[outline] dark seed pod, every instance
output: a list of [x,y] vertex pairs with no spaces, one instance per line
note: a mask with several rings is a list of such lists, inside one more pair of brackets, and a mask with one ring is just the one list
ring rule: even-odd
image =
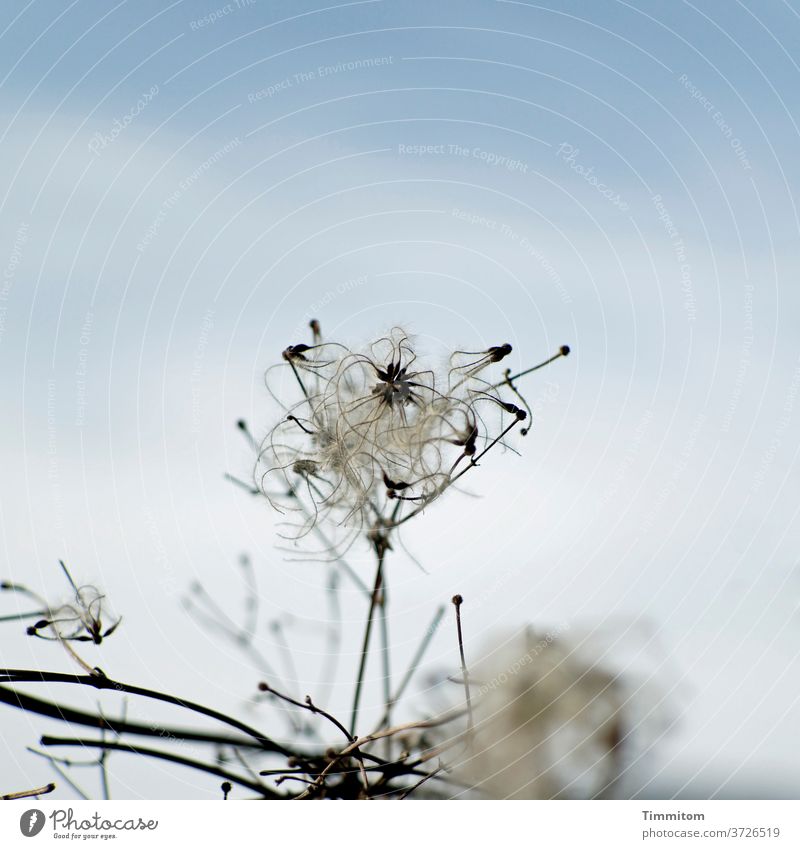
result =
[[503,345],[490,347],[487,352],[489,355],[492,362],[499,362],[512,352],[512,346],[508,343],[504,343]]
[[385,484],[388,490],[393,491],[401,491],[406,489],[411,485],[404,482],[396,482],[391,480],[385,472],[383,478]]
[[283,358],[288,361],[294,359],[305,360],[304,352],[310,350],[311,346],[304,344],[298,344],[287,347],[282,354]]

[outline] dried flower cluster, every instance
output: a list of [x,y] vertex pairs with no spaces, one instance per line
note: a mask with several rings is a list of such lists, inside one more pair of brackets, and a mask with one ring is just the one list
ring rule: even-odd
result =
[[[492,382],[485,377],[489,367],[503,360],[512,350],[508,343],[476,352],[456,351],[442,372],[420,364],[409,335],[398,328],[369,346],[365,352],[355,352],[340,344],[322,342],[316,329],[314,345],[297,344],[284,349],[282,363],[267,372],[267,384],[285,414],[261,445],[256,470],[256,483],[277,510],[296,517],[290,536],[301,537],[324,518],[357,534],[365,529],[394,526],[437,499],[487,448],[501,440],[512,426],[528,417],[525,410],[501,397],[500,393],[509,389],[520,399],[509,379]],[[299,398],[288,405],[283,399],[287,383],[278,379],[288,372]]]

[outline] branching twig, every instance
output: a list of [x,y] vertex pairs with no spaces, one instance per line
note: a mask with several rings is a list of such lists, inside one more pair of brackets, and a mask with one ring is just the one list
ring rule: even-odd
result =
[[[331,714],[314,704],[310,696],[306,696],[305,703],[301,703],[289,697],[277,692],[264,682],[260,682],[259,689],[263,692],[269,692],[282,699],[307,710],[314,714],[322,716],[335,726],[345,737],[348,743],[352,743],[355,739],[347,730],[344,725]],[[364,764],[363,757],[360,751],[356,751],[356,755],[359,765],[365,792],[369,796],[369,784]]]
[[341,759],[350,756],[356,749],[361,749],[368,744],[410,730],[437,727],[447,723],[464,714],[458,711],[437,719],[411,722],[385,729],[356,739],[332,758],[330,762],[322,771],[317,778],[314,784],[296,798],[301,799],[309,797],[313,789],[321,787],[324,783],[325,779],[333,770],[336,765]]
[[500,387],[506,383],[527,375],[540,369],[560,358],[568,356],[571,350],[569,346],[563,345],[556,354],[547,359],[541,363],[517,373],[511,376],[510,370],[507,370],[504,381],[493,385],[491,388],[495,389]]
[[87,762],[74,763],[66,759],[61,759],[47,753],[38,750],[28,746],[26,750],[48,761],[51,767],[66,784],[70,786],[79,797],[84,800],[88,800],[89,796],[72,778],[66,770],[62,766],[72,767],[73,766],[94,766],[97,762],[94,760]]

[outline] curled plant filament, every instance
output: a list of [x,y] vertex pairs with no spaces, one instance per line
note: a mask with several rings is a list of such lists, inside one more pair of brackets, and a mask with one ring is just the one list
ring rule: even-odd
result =
[[323,339],[318,321],[312,321],[312,344],[298,343],[284,348],[281,362],[267,371],[266,384],[283,413],[259,446],[254,485],[286,519],[288,538],[301,538],[322,521],[341,527],[350,540],[379,526],[392,527],[418,513],[440,497],[487,449],[504,442],[513,427],[529,418],[529,408],[510,374],[497,366],[513,352],[508,342],[475,351],[454,351],[441,369],[420,361],[411,337],[399,327],[359,351]]

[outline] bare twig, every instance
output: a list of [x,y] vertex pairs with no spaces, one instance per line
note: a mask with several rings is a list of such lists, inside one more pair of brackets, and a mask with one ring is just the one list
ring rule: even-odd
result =
[[424,720],[406,723],[382,730],[356,739],[332,758],[329,763],[318,776],[314,784],[296,798],[301,799],[309,797],[313,789],[321,787],[324,783],[326,777],[330,774],[341,759],[350,756],[356,749],[361,749],[368,744],[410,730],[437,727],[447,723],[463,715],[460,710],[436,719]]
[[[381,595],[379,605],[379,613],[381,629],[381,652],[383,664],[383,687],[384,705],[386,717],[386,724],[389,724],[392,705],[390,651],[388,627],[388,604],[386,575],[384,571],[382,579]],[[386,740],[386,757],[391,758],[391,740]]]
[[[295,754],[247,724],[190,700],[184,700],[169,694],[112,680],[103,675],[91,675],[83,676],[72,674],[38,671],[10,669],[0,669],[0,683],[40,682],[51,683],[68,683],[91,687],[102,690],[113,690],[152,699],[183,708],[230,726],[258,741],[262,749],[289,756]],[[114,723],[101,717],[95,723],[96,727],[114,729]]]
[[397,799],[401,800],[405,799],[419,788],[423,784],[427,781],[437,776],[443,769],[441,766],[435,770],[422,778],[411,787],[400,795]]
[[[100,773],[102,791],[104,800],[109,801],[111,797],[110,792],[109,779],[107,766],[108,754],[109,750],[103,746],[97,761]],[[101,742],[106,743],[106,729],[101,729]],[[98,708],[98,712],[102,715],[102,711]]]
[[14,621],[19,621],[31,618],[40,618],[48,613],[46,610],[40,610],[36,611],[31,611],[23,613],[19,613],[0,616],[0,623]]
[[310,696],[306,696],[305,703],[296,700],[291,697],[279,692],[265,682],[260,682],[258,688],[260,692],[269,693],[284,701],[315,714],[322,716],[334,725],[337,729],[341,731],[349,742],[352,742],[355,738],[350,734],[342,723],[326,711],[314,704]]
[[[347,730],[344,725],[331,714],[314,704],[310,696],[307,695],[304,703],[299,702],[286,695],[279,693],[272,688],[265,682],[259,683],[259,690],[263,692],[268,692],[285,701],[289,702],[314,714],[318,714],[326,719],[336,727],[345,737],[348,743],[352,743],[354,738]],[[358,760],[365,792],[368,796],[369,792],[369,784],[364,765],[363,758],[360,752],[356,752],[356,756]]]
[[569,354],[571,349],[567,345],[563,345],[556,354],[542,362],[532,367],[513,375],[510,374],[510,370],[507,370],[504,381],[493,385],[491,388],[498,388],[507,383],[527,375],[548,365],[556,360]]
[[221,746],[227,745],[260,749],[265,748],[259,738],[236,737],[167,726],[156,727],[126,721],[110,720],[96,714],[88,713],[58,703],[45,700],[4,687],[0,686],[0,702],[16,707],[28,712],[74,724],[97,729],[105,728],[117,734],[128,734],[180,741],[188,741]]
[[341,607],[339,599],[339,573],[332,567],[329,572],[327,585],[328,615],[328,626],[327,651],[323,658],[323,665],[320,676],[321,680],[320,695],[322,701],[327,701],[333,687],[339,662],[342,637],[342,624]]
[[371,598],[362,646],[351,715],[350,732],[354,737],[357,722],[364,677],[369,650],[370,639],[376,610],[379,604],[383,580],[383,568],[388,544],[382,536],[375,543],[376,551],[378,560],[374,585]]
[[48,794],[54,791],[57,786],[53,783],[48,783],[47,785],[29,790],[14,792],[8,794],[0,795],[0,800],[14,800],[28,798],[38,797],[42,795]]
[[[337,564],[365,596],[369,597],[371,591],[355,571],[339,553],[329,538],[318,525],[314,524],[312,529],[315,534],[325,546],[325,550],[333,552],[335,556],[329,561]],[[230,473],[225,473],[224,477],[231,482],[245,490],[251,495],[258,497],[265,497],[264,493],[254,486],[243,481]],[[297,503],[299,509],[304,515],[306,519],[311,519],[311,514],[296,492],[292,491],[286,494]]]
[[[421,642],[414,655],[408,668],[390,701],[390,707],[394,707],[403,695],[418,667],[430,643],[438,628],[445,611],[445,605],[440,605],[437,609],[432,620],[425,633]],[[387,710],[378,725],[379,729],[389,724],[390,715]]]
[[265,798],[279,799],[283,797],[268,788],[260,782],[255,782],[242,776],[236,775],[215,765],[184,757],[173,753],[155,749],[99,740],[43,736],[39,743],[44,746],[77,746],[85,748],[99,748],[115,751],[128,752],[133,754],[142,755],[174,763],[212,774],[255,791]]
[[471,701],[470,686],[464,651],[461,618],[461,606],[463,603],[463,598],[459,593],[452,597],[452,603],[455,605],[458,642],[462,672],[468,716],[468,732],[471,736],[473,729],[473,715]]
[[88,800],[89,796],[72,778],[66,770],[62,766],[72,767],[73,766],[95,766],[96,760],[85,762],[74,763],[66,759],[58,758],[45,752],[40,751],[31,747],[27,747],[27,751],[43,758],[48,761],[51,767],[66,784],[70,786],[75,793],[83,800]]

